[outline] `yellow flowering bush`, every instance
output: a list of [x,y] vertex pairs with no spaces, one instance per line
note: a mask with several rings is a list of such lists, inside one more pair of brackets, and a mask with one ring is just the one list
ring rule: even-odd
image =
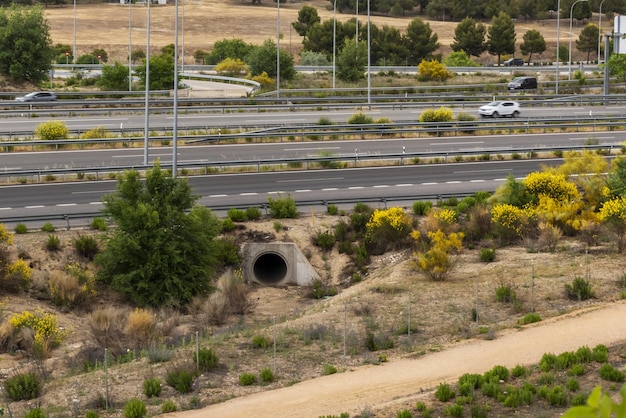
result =
[[30,311],[24,311],[14,315],[9,319],[9,323],[14,329],[16,333],[24,329],[30,329],[34,333],[33,338],[32,347],[26,347],[32,349],[31,354],[40,358],[44,358],[50,350],[59,346],[67,336],[67,332],[59,327],[56,315],[40,310],[34,312]]
[[577,200],[581,197],[574,183],[567,181],[565,175],[547,171],[545,172],[534,172],[527,175],[523,182],[528,192],[538,200],[540,195],[544,195],[552,198],[556,200],[564,201]]
[[448,122],[453,120],[454,115],[451,109],[443,106],[437,109],[427,109],[422,112],[419,119],[420,122]]
[[267,87],[272,86],[277,82],[273,79],[264,71],[261,75],[258,75],[251,78],[252,80],[257,82],[261,84],[262,87]]
[[492,207],[491,213],[492,223],[495,229],[496,234],[503,240],[509,240],[519,238],[528,230],[531,218],[534,214],[530,209],[522,209],[509,204],[499,204]]
[[226,58],[219,62],[215,67],[215,71],[220,75],[232,77],[247,77],[250,72],[247,64],[237,57],[236,59],[230,58]]
[[93,128],[81,134],[80,137],[82,139],[95,139],[108,138],[110,135],[108,131],[103,127],[101,126],[97,126],[99,127]]
[[18,259],[18,260],[6,266],[5,276],[3,280],[3,289],[15,291],[20,290],[27,290],[31,279],[31,269],[28,263],[22,259]]
[[366,225],[366,243],[371,254],[381,254],[390,248],[395,248],[401,245],[409,235],[412,229],[412,218],[401,207],[393,207],[385,210],[375,210],[370,217]]
[[418,66],[418,79],[421,81],[444,81],[454,76],[454,74],[448,70],[443,64],[436,60],[422,60]]
[[431,243],[429,251],[415,253],[410,263],[411,268],[420,272],[432,280],[437,281],[443,281],[450,273],[455,265],[456,258],[451,255],[459,253],[462,248],[463,233],[453,233],[447,234],[440,230],[427,233]]
[[454,225],[457,221],[457,213],[451,209],[445,208],[437,211],[434,211],[433,216],[436,220],[445,225]]
[[55,140],[64,139],[68,137],[69,132],[67,127],[65,123],[60,121],[48,121],[40,124],[35,128],[35,136],[41,140]]
[[0,224],[0,245],[10,245],[12,244],[14,235],[7,230],[5,225],[4,224]]
[[540,195],[538,204],[535,211],[539,219],[553,226],[559,227],[566,235],[573,235],[581,229],[583,222],[582,213],[585,208],[585,204],[582,200],[568,201],[557,200],[545,195]]
[[609,227],[616,236],[617,245],[620,252],[624,249],[626,238],[626,196],[620,196],[604,202],[598,214],[600,221]]

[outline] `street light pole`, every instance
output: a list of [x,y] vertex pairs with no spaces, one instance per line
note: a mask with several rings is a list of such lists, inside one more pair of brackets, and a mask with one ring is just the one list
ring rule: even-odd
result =
[[152,0],[147,0],[147,12],[146,35],[146,59],[145,80],[145,110],[144,133],[145,137],[144,142],[144,165],[147,166],[148,164],[149,136],[149,102],[150,58],[150,4]]
[[129,31],[128,29],[129,35],[129,60],[128,58],[129,66],[129,91],[132,91],[132,25],[131,12],[132,0],[127,0],[128,2],[128,9],[129,27]]
[[277,63],[276,86],[276,97],[279,98],[280,96],[280,0],[276,0],[277,2]]
[[73,63],[76,64],[76,53],[77,55],[76,46],[76,0],[74,0],[73,4],[74,8],[73,13]]
[[602,6],[605,0],[600,1],[599,10],[599,22],[598,27],[599,31],[598,40],[598,46],[597,53],[598,55],[597,64],[600,64],[601,47],[602,33],[601,25],[602,23]]
[[370,0],[367,0],[367,41],[368,45],[367,54],[368,54],[367,58],[368,86],[368,109],[371,110],[371,63],[370,44],[371,46],[370,37]]
[[559,81],[560,73],[559,69],[560,59],[560,16],[561,10],[560,8],[561,0],[558,0],[557,9],[557,30],[556,35],[557,41],[556,64],[556,75],[555,94],[558,95],[559,93]]
[[568,74],[568,79],[571,80],[571,76],[572,56],[572,39],[573,35],[572,33],[573,13],[573,9],[576,4],[580,2],[586,2],[589,0],[577,0],[571,5],[570,10],[570,31],[569,36],[570,34],[569,45],[569,53]]
[[176,0],[175,7],[175,25],[174,29],[175,37],[174,60],[174,81],[173,114],[173,144],[172,167],[172,177],[174,180],[177,176],[177,131],[178,125],[177,121],[178,111],[178,47],[179,31],[178,24],[179,20],[178,9],[179,1]]
[[333,7],[333,81],[332,86],[333,90],[335,90],[336,84],[336,0],[334,0]]

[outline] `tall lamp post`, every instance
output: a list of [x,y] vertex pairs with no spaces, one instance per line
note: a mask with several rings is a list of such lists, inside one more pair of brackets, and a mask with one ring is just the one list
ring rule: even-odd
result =
[[76,52],[77,54],[76,47],[76,0],[74,0],[73,4],[74,8],[73,13],[73,63],[76,64]]
[[602,6],[605,0],[600,1],[599,10],[599,22],[598,26],[599,30],[598,41],[598,47],[597,51],[598,55],[597,64],[600,64],[601,49],[602,31],[601,27],[602,21]]
[[174,114],[173,117],[173,138],[172,173],[172,178],[177,178],[177,146],[178,134],[177,136],[178,123],[177,119],[178,113],[178,64],[179,30],[179,16],[178,12],[179,8],[179,1],[176,0],[175,7],[175,22],[174,29],[175,37],[174,60],[174,86],[173,109]]
[[556,36],[557,40],[556,65],[556,75],[555,94],[558,95],[559,93],[559,81],[560,73],[559,69],[560,59],[560,17],[561,11],[560,4],[560,0],[558,0],[557,7],[557,29]]
[[573,13],[573,9],[576,4],[580,2],[586,2],[589,0],[577,0],[571,5],[570,10],[570,27],[569,52],[568,73],[568,79],[571,80],[571,76],[572,56],[572,39],[573,35],[572,33]]
[[336,0],[334,0],[333,7],[333,79],[332,86],[333,90],[335,90],[336,84]]
[[146,58],[145,81],[145,110],[144,133],[145,137],[144,142],[144,165],[147,166],[148,164],[149,136],[149,91],[150,69],[150,4],[152,0],[147,0],[147,12],[146,35]]
[[129,52],[128,50],[129,56],[128,60],[129,64],[129,91],[132,91],[132,25],[131,12],[132,0],[125,0],[128,1],[128,12],[129,26],[128,30],[129,36]]
[[277,63],[276,86],[277,90],[276,93],[276,97],[279,98],[280,96],[280,0],[276,0],[277,2]]

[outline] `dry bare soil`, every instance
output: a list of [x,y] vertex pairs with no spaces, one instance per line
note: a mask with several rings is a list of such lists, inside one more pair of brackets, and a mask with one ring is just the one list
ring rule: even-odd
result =
[[[268,236],[272,239],[297,242],[322,277],[339,290],[339,295],[319,300],[309,298],[310,289],[290,286],[277,288],[252,286],[250,296],[254,306],[247,315],[232,317],[225,326],[207,326],[200,311],[195,316],[161,312],[159,341],[178,347],[166,363],[149,364],[146,344],[108,367],[108,387],[112,408],[101,416],[120,417],[122,405],[133,396],[147,401],[149,415],[159,414],[163,400],[173,400],[181,410],[221,403],[190,416],[315,416],[340,412],[392,418],[400,408],[412,408],[420,398],[440,412],[446,407],[433,399],[432,390],[441,381],[454,381],[461,373],[486,371],[497,364],[508,365],[537,363],[545,346],[556,353],[598,343],[618,344],[612,349],[614,364],[622,364],[624,334],[621,280],[626,263],[608,247],[592,247],[588,253],[575,241],[563,240],[555,253],[528,253],[524,247],[498,248],[496,262],[487,264],[479,262],[478,248],[464,251],[454,272],[446,282],[431,282],[408,268],[409,252],[391,253],[373,259],[368,273],[359,283],[351,283],[341,275],[348,259],[336,250],[324,255],[311,245],[311,236],[332,227],[341,218],[311,213],[297,220],[282,220],[284,229],[276,234],[273,221],[247,223],[235,232],[241,240],[246,236]],[[51,373],[40,399],[10,405],[17,417],[34,405],[41,404],[52,418],[71,416],[68,410],[100,407],[105,390],[105,372],[101,366],[85,372],[85,352],[102,352],[89,328],[89,310],[109,306],[122,310],[129,307],[101,288],[95,304],[84,311],[68,311],[56,308],[48,299],[47,282],[51,272],[77,257],[72,247],[73,238],[90,231],[57,231],[64,250],[52,254],[43,249],[48,235],[40,232],[16,236],[12,251],[29,256],[34,270],[30,293],[4,298],[4,319],[13,313],[41,308],[59,315],[61,325],[70,332],[69,340],[53,353],[45,368]],[[192,361],[196,331],[202,347],[212,347],[219,356],[219,368],[198,378],[191,394],[181,395],[165,384],[159,399],[147,400],[142,392],[143,379],[153,376],[164,381],[168,371]],[[597,298],[582,302],[566,298],[563,285],[588,274]],[[532,406],[515,410],[494,408],[495,416],[557,416],[560,412],[539,401]],[[256,373],[266,367],[276,371],[276,382],[243,387],[237,382],[241,372]],[[29,369],[30,361],[21,353],[2,355],[0,369],[3,376]],[[516,304],[495,302],[496,288],[509,285],[517,294]],[[544,319],[541,323],[520,328],[518,321],[532,308]],[[377,351],[366,350],[368,329],[376,342],[393,341],[393,347]],[[272,343],[266,348],[254,348],[253,339],[260,334]],[[305,383],[324,374],[325,364],[333,365],[340,373]],[[596,382],[589,374],[581,380],[581,391],[588,391]],[[472,309],[478,307],[479,323],[473,320]],[[407,331],[409,311],[412,325],[410,336]],[[221,404],[231,398],[242,398]]]
[[[146,49],[147,7],[140,5],[126,6],[114,3],[108,4],[78,4],[76,9],[76,35],[74,39],[74,9],[71,4],[60,7],[50,7],[45,12],[51,28],[51,36],[54,44],[59,43],[73,46],[76,41],[78,56],[91,52],[96,48],[102,48],[108,52],[111,62],[117,60],[124,63],[127,59],[129,42],[133,49]],[[179,0],[179,45],[184,46],[185,63],[193,63],[193,53],[197,50],[210,50],[217,40],[238,38],[253,44],[260,44],[267,39],[277,40],[277,11],[275,2],[267,0],[258,5],[252,5],[250,1],[230,0]],[[297,56],[301,48],[302,38],[291,28],[291,23],[297,20],[298,11],[305,5],[315,6],[322,21],[333,18],[332,3],[321,0],[306,1],[289,2],[280,6],[280,20],[281,46]],[[150,37],[151,51],[156,54],[163,46],[174,43],[175,6],[171,4],[150,7]],[[517,43],[521,44],[523,34],[530,29],[540,30],[548,44],[548,51],[544,53],[544,60],[553,58],[556,47],[556,20],[544,20],[540,21],[516,22]],[[431,20],[423,16],[419,16],[429,23],[432,29],[438,36],[444,56],[449,53],[457,22]],[[371,16],[371,21],[379,27],[386,25],[398,28],[403,32],[414,17],[394,18],[382,16]],[[574,40],[585,23],[575,23],[573,33]],[[561,33],[561,43],[566,44],[569,39],[568,31],[564,29]],[[338,21],[347,21],[355,16],[346,14],[337,14]],[[486,53],[483,59],[487,64],[494,61]],[[603,26],[611,27],[609,19],[603,19]],[[360,14],[359,19],[363,21],[367,18]],[[129,20],[131,29],[129,39]]]

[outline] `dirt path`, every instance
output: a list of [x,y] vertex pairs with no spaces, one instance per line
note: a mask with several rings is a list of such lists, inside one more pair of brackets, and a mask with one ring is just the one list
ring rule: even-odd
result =
[[247,416],[264,417],[310,417],[347,412],[352,416],[367,406],[391,405],[419,396],[419,391],[432,389],[441,382],[454,380],[464,373],[482,373],[499,364],[511,368],[518,364],[535,364],[545,352],[559,353],[576,349],[584,345],[591,347],[601,343],[608,346],[626,340],[626,303],[621,302],[609,306],[556,318],[518,331],[513,329],[493,340],[471,340],[443,351],[426,355],[416,359],[400,359],[377,366],[369,366],[296,384],[292,386],[234,399],[199,410],[173,414],[173,417],[197,418],[215,416],[222,418]]

